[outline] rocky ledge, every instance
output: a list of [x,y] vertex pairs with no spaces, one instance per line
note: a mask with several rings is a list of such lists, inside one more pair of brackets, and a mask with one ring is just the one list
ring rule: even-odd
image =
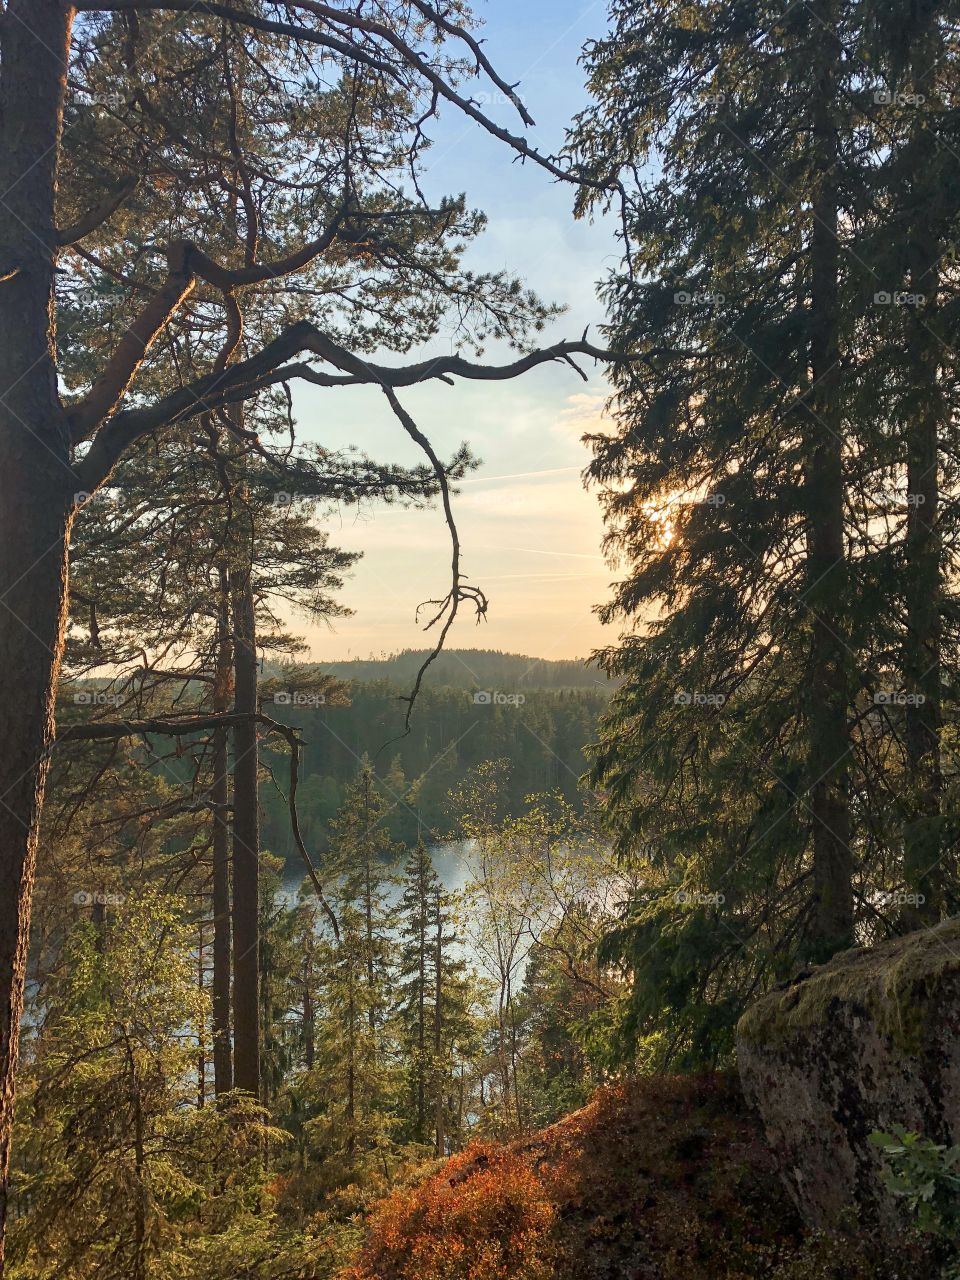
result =
[[960,1143],[960,920],[951,920],[874,947],[850,950],[768,994],[745,1013],[737,1029],[738,1064],[745,1093],[759,1113],[788,1190],[806,1224],[818,1228],[844,1227],[853,1219],[886,1235],[897,1235],[904,1225],[900,1210],[883,1185],[881,1153],[868,1141],[872,1130],[888,1131],[897,1124],[949,1145]]

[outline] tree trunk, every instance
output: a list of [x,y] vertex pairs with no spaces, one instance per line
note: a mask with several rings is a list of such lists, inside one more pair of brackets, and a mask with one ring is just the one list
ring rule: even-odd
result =
[[259,897],[258,731],[254,716],[258,707],[258,673],[254,595],[249,567],[235,576],[232,591],[234,624],[235,710],[248,716],[234,728],[233,807],[233,933],[234,1085],[260,1100]]
[[316,1032],[313,989],[314,979],[314,923],[311,917],[304,940],[303,987],[304,985],[303,1009],[304,1063],[308,1071],[313,1068],[315,1061]]
[[132,1280],[146,1280],[147,1267],[146,1250],[149,1195],[146,1179],[145,1128],[141,1089],[134,1053],[128,1041],[127,1050],[130,1075],[131,1098],[134,1117],[134,1132],[133,1139],[136,1179],[134,1214],[134,1251]]
[[812,616],[808,766],[813,852],[814,909],[812,958],[824,959],[853,943],[852,853],[850,848],[848,692],[847,653],[843,607],[846,582],[842,418],[839,408],[839,264],[837,175],[838,141],[834,118],[836,87],[835,63],[839,53],[832,0],[820,0],[817,6],[817,45],[821,57],[814,94],[813,147],[815,174],[812,204],[810,325],[811,384],[807,398],[807,584],[803,599]]
[[[906,688],[906,749],[911,810],[905,832],[904,877],[908,892],[918,899],[904,913],[904,924],[910,929],[938,921],[944,909],[942,805],[943,780],[940,745],[941,715],[941,607],[943,595],[943,566],[938,523],[940,430],[950,421],[940,384],[940,352],[945,348],[937,333],[940,260],[945,248],[938,234],[936,212],[939,190],[930,191],[930,177],[937,172],[938,147],[922,111],[916,111],[911,168],[915,177],[908,248],[911,292],[925,298],[915,309],[907,338],[916,413],[908,426],[906,563],[907,567],[907,632],[904,672]],[[913,84],[918,94],[927,91],[941,52],[935,33],[923,33],[914,61]]]
[[[266,1112],[270,1111],[273,1103],[272,1070],[275,1064],[275,1047],[273,1037],[274,1029],[271,1016],[273,1004],[272,975],[272,955],[266,932],[266,920],[260,935],[260,956],[259,967],[261,1018],[260,1022],[262,1035],[260,1072],[261,1086],[260,1103]],[[270,1136],[268,1132],[263,1133],[263,1169],[269,1171],[271,1156]]]
[[[213,742],[213,779],[211,787],[211,804],[213,812],[212,850],[213,872],[213,971],[212,1004],[214,1076],[215,1092],[218,1097],[233,1089],[233,1075],[230,1006],[231,998],[231,933],[228,733],[225,729],[217,729]],[[232,677],[233,655],[230,634],[230,603],[228,574],[221,568],[220,573],[214,708],[218,712],[229,711],[232,701]]]
[[47,772],[46,755],[54,730],[54,699],[65,630],[68,538],[76,484],[70,465],[69,445],[57,388],[53,319],[53,286],[55,261],[54,198],[72,13],[60,0],[13,0],[3,24],[0,90],[0,275],[16,272],[0,286],[0,464],[5,494],[0,510],[0,768],[0,1074],[0,1276],[3,1272],[3,1241],[19,1035],[40,814]]
[[429,907],[427,896],[425,864],[426,851],[421,841],[417,849],[418,900],[417,907],[418,914],[417,1035],[416,1116],[416,1136],[418,1142],[425,1142],[427,1128],[426,1105],[426,1039],[427,927]]
[[[206,1084],[207,1060],[205,1034],[205,1022],[201,1019],[198,1029],[197,1076],[197,1110],[203,1110],[206,1100]],[[205,947],[204,930],[205,920],[201,919],[199,923],[198,964],[197,980],[199,992],[202,998],[205,987],[205,978],[204,957]]]
[[435,969],[434,1009],[433,1026],[433,1046],[435,1090],[435,1155],[441,1158],[445,1153],[444,1095],[446,1083],[442,1069],[442,1039],[443,1023],[442,1018],[443,974],[443,912],[441,900],[438,893],[436,903],[436,926],[434,963]]
[[375,1049],[377,1028],[377,1007],[374,944],[373,911],[373,876],[372,861],[374,854],[372,838],[370,832],[370,791],[371,777],[369,771],[365,770],[364,775],[364,910],[368,999],[367,1019],[371,1038]]
[[357,1140],[356,1071],[357,1045],[356,1008],[354,962],[354,956],[347,953],[348,1013],[348,1045],[346,1095],[346,1112],[348,1124],[347,1152],[352,1162],[356,1150]]
[[[908,504],[906,544],[907,582],[907,649],[904,666],[907,699],[906,714],[906,746],[911,814],[905,831],[904,878],[908,891],[918,898],[906,916],[912,927],[939,920],[943,906],[941,799],[943,786],[940,747],[941,620],[940,609],[942,594],[941,552],[937,519],[939,495],[938,441],[942,404],[937,383],[938,356],[930,347],[930,334],[926,331],[913,349],[917,363],[928,366],[916,374],[921,405],[910,429],[908,444]],[[936,267],[924,274],[930,295],[938,288]]]

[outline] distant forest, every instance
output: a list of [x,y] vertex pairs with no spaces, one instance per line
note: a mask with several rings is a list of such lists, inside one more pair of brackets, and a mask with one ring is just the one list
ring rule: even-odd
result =
[[[606,681],[591,688],[561,687],[561,674],[585,678],[582,665],[572,662],[539,662],[523,684],[519,677],[531,663],[516,655],[471,651],[463,656],[476,673],[488,676],[488,686],[460,688],[453,681],[470,674],[456,662],[457,654],[442,655],[453,662],[434,664],[445,684],[424,686],[417,700],[408,735],[404,735],[404,706],[400,695],[408,694],[417,657],[412,651],[380,663],[333,664],[339,667],[402,670],[409,663],[411,680],[355,679],[344,686],[344,704],[267,706],[270,715],[301,728],[305,745],[297,807],[307,847],[324,849],[329,826],[365,756],[371,761],[389,809],[386,826],[396,840],[415,842],[419,826],[428,840],[442,840],[454,827],[448,808],[449,791],[472,768],[487,760],[510,759],[512,772],[502,791],[500,818],[519,815],[526,795],[554,789],[579,808],[585,797],[577,782],[588,766],[585,748],[596,739],[598,719],[609,701]],[[284,794],[285,767],[278,755],[275,771],[281,790],[270,781],[261,784],[265,848],[288,859],[296,858]],[[491,702],[475,701],[476,694],[490,694]],[[536,688],[535,673],[550,683]]]
[[[591,663],[581,659],[548,660],[484,649],[461,649],[441,652],[430,668],[430,684],[475,690],[496,689],[506,692],[528,689],[591,689],[612,686],[608,676]],[[393,655],[317,664],[322,670],[342,680],[391,680],[410,686],[429,650],[409,649]]]

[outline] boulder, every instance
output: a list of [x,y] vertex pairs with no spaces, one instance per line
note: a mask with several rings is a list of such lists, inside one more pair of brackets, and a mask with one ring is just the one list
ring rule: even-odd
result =
[[873,1130],[889,1131],[897,1124],[948,1145],[960,1144],[960,918],[876,946],[847,951],[765,996],[742,1016],[737,1029],[738,1063],[745,1094],[759,1112],[785,1184],[806,1224],[820,1229],[841,1228],[852,1219],[891,1238],[904,1228],[903,1210],[884,1188],[881,1153],[867,1140]]

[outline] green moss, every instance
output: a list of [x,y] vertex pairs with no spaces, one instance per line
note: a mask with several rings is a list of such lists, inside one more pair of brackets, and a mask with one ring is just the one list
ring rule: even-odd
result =
[[791,985],[769,993],[744,1013],[737,1026],[738,1039],[749,1044],[778,1045],[800,1028],[809,1028],[825,1022],[834,1001],[863,1008],[881,1032],[890,1035],[904,1051],[919,1049],[926,1020],[926,1008],[947,973],[960,973],[960,919],[951,919],[932,929],[919,931],[870,948],[859,948],[844,952]]

